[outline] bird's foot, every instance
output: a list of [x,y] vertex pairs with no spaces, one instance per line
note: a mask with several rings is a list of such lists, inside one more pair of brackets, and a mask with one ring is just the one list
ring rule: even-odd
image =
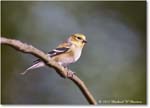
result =
[[73,78],[73,77],[75,74],[75,72],[70,71],[69,69],[67,72],[67,77],[69,78]]
[[73,77],[75,74],[75,72],[71,71],[67,66],[63,67],[67,70],[67,78],[73,78]]

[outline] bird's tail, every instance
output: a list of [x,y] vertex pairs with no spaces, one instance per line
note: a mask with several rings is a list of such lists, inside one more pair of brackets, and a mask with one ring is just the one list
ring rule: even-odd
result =
[[29,70],[39,68],[44,66],[46,65],[42,62],[37,62],[39,63],[34,64],[25,70],[25,71],[19,74],[23,75],[26,74]]

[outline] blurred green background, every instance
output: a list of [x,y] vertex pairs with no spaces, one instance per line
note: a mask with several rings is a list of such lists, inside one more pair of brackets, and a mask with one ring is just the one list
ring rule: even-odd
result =
[[[104,2],[55,2],[50,1],[40,2],[27,2],[29,1],[21,2],[10,2],[1,2],[1,21],[2,27],[1,32],[2,36],[17,39],[32,45],[46,52],[50,51],[67,38],[70,34],[77,33],[84,33],[87,37],[88,43],[85,47],[79,61],[71,65],[70,67],[86,84],[93,95],[100,104],[105,104],[106,99],[107,104],[111,104],[110,100],[120,100],[139,101],[143,104],[146,104],[146,2]],[[2,92],[1,94],[2,104],[74,104],[78,105],[83,104],[88,104],[81,92],[75,84],[69,80],[61,78],[54,70],[48,67],[32,70],[23,77],[19,73],[23,72],[26,68],[30,66],[36,58],[31,55],[21,53],[7,46],[2,45],[1,50],[2,55],[1,58],[1,68]]]

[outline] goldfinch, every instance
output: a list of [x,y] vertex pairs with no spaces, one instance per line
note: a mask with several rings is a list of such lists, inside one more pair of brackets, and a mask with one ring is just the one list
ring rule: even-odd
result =
[[[72,34],[66,41],[58,45],[58,47],[57,47],[51,51],[49,52],[48,53],[48,54],[51,58],[53,60],[64,67],[65,68],[67,68],[68,65],[75,62],[80,58],[82,51],[83,48],[86,43],[87,43],[86,36],[80,33],[75,33],[77,34]],[[33,62],[35,62],[32,66],[28,68],[23,72],[20,74],[25,74],[27,72],[32,69],[40,68],[41,67],[46,66],[44,62],[43,62],[39,59],[35,61]]]

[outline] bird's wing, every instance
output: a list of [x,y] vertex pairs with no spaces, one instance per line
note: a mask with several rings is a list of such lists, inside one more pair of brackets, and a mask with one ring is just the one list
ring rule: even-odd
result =
[[69,51],[69,50],[71,46],[71,44],[67,42],[64,42],[60,44],[59,43],[58,47],[47,53],[51,56],[49,57],[51,57],[64,53],[68,51]]
[[[67,52],[68,52],[71,46],[71,44],[69,43],[63,42],[65,43],[60,43],[62,44],[58,45],[58,47],[49,52],[48,51],[48,55],[51,57],[55,57],[54,56]],[[37,63],[41,61],[42,60],[38,59],[33,62],[36,63]]]
[[48,52],[48,53],[50,56],[51,57],[64,53],[68,51],[69,49],[70,48],[63,47],[62,48],[58,48],[51,50],[53,51]]

